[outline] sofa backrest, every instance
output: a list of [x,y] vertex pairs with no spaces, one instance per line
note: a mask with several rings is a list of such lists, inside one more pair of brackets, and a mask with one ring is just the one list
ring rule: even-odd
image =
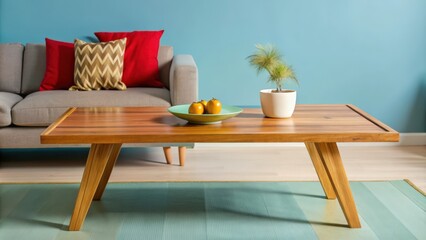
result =
[[22,59],[24,48],[24,46],[18,43],[11,43],[9,44],[0,44],[0,91],[15,93],[20,93],[21,85],[22,63]]
[[[46,66],[46,50],[44,44],[32,44],[28,43],[25,47],[23,63],[22,85],[21,89],[21,93],[25,95],[38,91],[41,83],[43,79]],[[160,46],[158,57],[159,68],[160,74],[160,78],[167,88],[169,88],[169,74],[170,70],[171,62],[173,58],[173,48],[170,46]]]
[[43,79],[46,66],[46,52],[44,44],[34,44],[28,43],[25,47],[23,63],[23,71],[22,82],[21,93],[25,95],[38,91],[40,86]]
[[168,89],[170,87],[169,80],[170,73],[170,69],[173,58],[173,47],[169,46],[160,46],[160,47],[158,55],[158,61],[160,77],[161,80],[165,85]]

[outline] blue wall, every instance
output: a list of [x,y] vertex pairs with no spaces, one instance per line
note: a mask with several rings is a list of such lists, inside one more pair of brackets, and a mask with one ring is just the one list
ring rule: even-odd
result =
[[300,80],[300,86],[287,85],[298,90],[298,103],[353,103],[401,132],[426,132],[426,0],[420,0],[202,0],[46,0],[0,0],[0,42],[43,42],[45,36],[60,40],[71,41],[75,38],[92,39],[94,31],[125,31],[147,29],[166,29],[161,44],[174,46],[176,53],[189,53],[193,55],[199,68],[201,98],[215,97],[230,105],[259,105],[258,90],[271,87],[265,80],[266,75],[256,76],[255,72],[247,63],[246,56],[253,53],[255,43],[273,43],[281,49],[287,60],[294,68]]

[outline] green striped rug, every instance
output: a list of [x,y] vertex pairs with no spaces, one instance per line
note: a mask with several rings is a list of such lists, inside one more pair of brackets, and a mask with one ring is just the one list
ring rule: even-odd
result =
[[78,189],[78,184],[0,184],[0,239],[62,239],[242,239],[422,239],[426,239],[426,198],[404,181],[391,181],[389,182],[350,182],[362,224],[362,229],[350,229],[346,227],[346,222],[337,200],[326,200],[320,184],[316,182],[257,182],[171,183],[113,183],[108,185],[102,201],[93,203],[81,232],[70,232],[66,231],[73,208]]

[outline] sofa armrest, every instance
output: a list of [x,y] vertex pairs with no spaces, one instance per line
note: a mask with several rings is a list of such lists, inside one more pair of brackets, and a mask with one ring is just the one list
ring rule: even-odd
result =
[[198,70],[194,60],[191,55],[176,55],[173,59],[171,66],[170,73],[170,89],[171,101],[172,105],[187,104],[197,101],[198,97]]

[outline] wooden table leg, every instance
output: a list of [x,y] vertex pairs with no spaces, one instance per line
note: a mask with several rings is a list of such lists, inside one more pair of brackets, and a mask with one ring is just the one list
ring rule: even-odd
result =
[[179,152],[179,158],[180,166],[184,166],[186,157],[186,147],[184,146],[180,146],[179,148],[178,146]]
[[78,195],[76,201],[73,213],[70,221],[69,228],[70,231],[79,231],[84,221],[91,204],[91,203],[99,184],[107,165],[108,161],[111,159],[110,156],[113,151],[115,144],[92,144],[91,147],[84,171]]
[[305,142],[305,145],[307,149],[315,169],[324,191],[327,199],[336,199],[336,195],[334,190],[323,163],[322,157],[319,152],[315,145],[315,143],[309,142]]
[[361,226],[358,215],[356,207],[345,171],[337,145],[334,141],[331,143],[314,143],[321,157],[322,161],[333,187],[340,205],[350,228],[360,228]]
[[167,164],[172,164],[172,158],[171,147],[163,147],[163,151],[166,159]]
[[113,148],[109,157],[108,161],[101,179],[94,196],[93,200],[98,201],[101,199],[105,189],[110,177],[112,171],[120,152],[122,144],[114,144]]

